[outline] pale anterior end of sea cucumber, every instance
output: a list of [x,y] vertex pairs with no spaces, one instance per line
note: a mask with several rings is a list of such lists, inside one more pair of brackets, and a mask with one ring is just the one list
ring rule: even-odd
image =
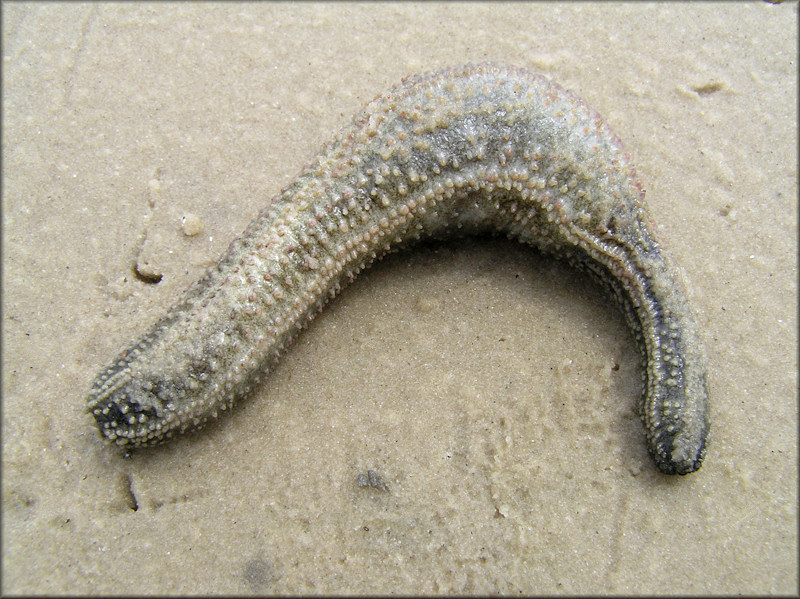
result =
[[699,468],[705,455],[709,426],[705,356],[683,289],[657,240],[643,204],[644,194],[622,145],[600,117],[573,94],[538,75],[498,64],[481,64],[439,71],[409,78],[372,101],[258,216],[220,259],[151,329],[97,376],[89,392],[87,408],[107,441],[131,447],[152,445],[205,424],[258,384],[296,333],[357,273],[387,252],[425,237],[496,231],[564,259],[595,276],[620,304],[643,356],[644,390],[640,405],[649,451],[661,472],[686,474]]

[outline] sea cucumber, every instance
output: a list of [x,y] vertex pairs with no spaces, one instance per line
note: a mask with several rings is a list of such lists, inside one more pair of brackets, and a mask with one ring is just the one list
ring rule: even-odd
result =
[[189,288],[175,306],[97,376],[87,396],[87,407],[105,440],[130,447],[152,445],[201,426],[231,406],[261,381],[293,338],[358,272],[386,253],[426,237],[487,232],[504,234],[565,260],[595,277],[621,306],[643,359],[643,391],[639,409],[645,428],[649,453],[662,473],[685,474],[698,470],[704,458],[710,427],[704,350],[684,291],[658,242],[644,205],[644,192],[616,134],[581,99],[540,75],[498,64],[479,64],[412,76],[370,102],[255,219],[213,268]]

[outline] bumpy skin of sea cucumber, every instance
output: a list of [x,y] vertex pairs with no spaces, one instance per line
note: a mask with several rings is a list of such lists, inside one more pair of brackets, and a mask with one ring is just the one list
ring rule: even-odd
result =
[[497,231],[565,259],[596,277],[620,304],[643,357],[644,390],[640,407],[650,453],[661,472],[686,474],[701,467],[709,431],[705,356],[684,292],[654,234],[643,204],[644,194],[620,142],[603,121],[576,96],[538,75],[501,65],[483,63],[411,77],[373,100],[258,216],[220,259],[151,329],[97,376],[88,395],[88,408],[106,441],[133,447],[156,444],[208,422],[259,383],[294,336],[359,271],[389,251],[426,237]]

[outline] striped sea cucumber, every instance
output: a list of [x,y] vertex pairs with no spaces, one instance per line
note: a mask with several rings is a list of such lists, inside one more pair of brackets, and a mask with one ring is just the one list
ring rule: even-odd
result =
[[88,394],[87,406],[105,440],[130,447],[153,445],[208,422],[259,383],[293,338],[356,273],[389,251],[426,237],[485,232],[502,233],[567,261],[596,278],[622,308],[643,359],[643,391],[640,407],[650,453],[661,472],[685,474],[699,469],[705,454],[709,428],[705,356],[684,292],[656,238],[644,206],[644,192],[617,136],[582,100],[547,79],[518,68],[483,63],[410,77],[375,99],[313,159],[291,183],[267,205],[204,277],[189,287],[179,302],[97,376]]

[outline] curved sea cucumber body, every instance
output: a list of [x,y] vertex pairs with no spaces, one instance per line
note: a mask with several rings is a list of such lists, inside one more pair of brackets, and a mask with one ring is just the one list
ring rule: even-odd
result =
[[135,447],[155,444],[206,423],[261,381],[293,336],[359,271],[389,251],[426,237],[479,232],[499,232],[567,260],[597,278],[620,304],[643,357],[644,390],[640,407],[650,454],[661,472],[686,474],[699,468],[705,453],[709,424],[704,352],[684,292],[657,241],[643,205],[644,194],[618,138],[579,98],[540,76],[501,64],[472,65],[411,77],[376,98],[255,218],[222,258],[151,329],[98,375],[88,395],[88,408],[106,441]]

